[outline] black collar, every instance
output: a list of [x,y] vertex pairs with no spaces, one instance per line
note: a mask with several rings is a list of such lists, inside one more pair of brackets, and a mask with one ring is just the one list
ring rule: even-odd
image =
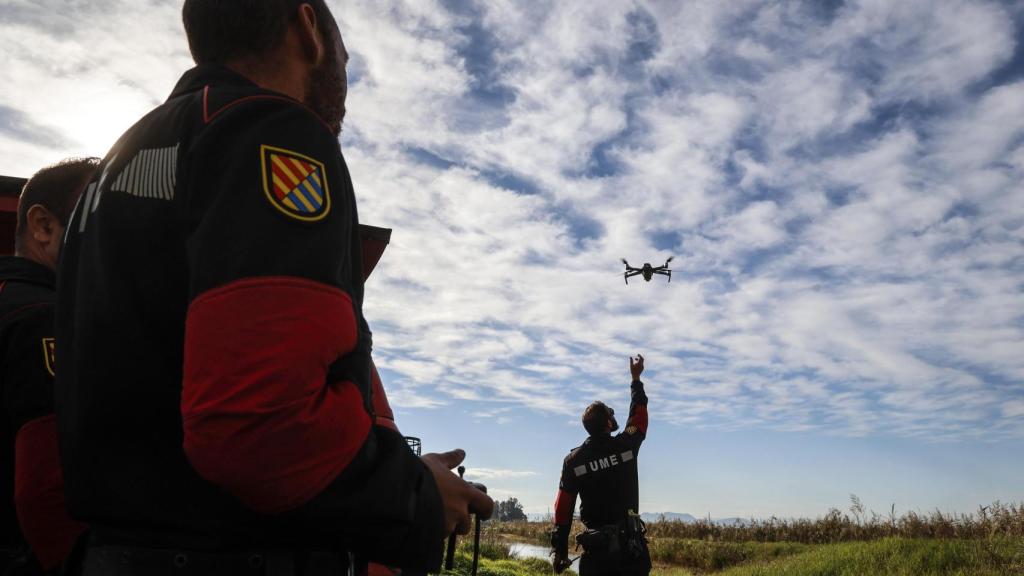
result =
[[27,258],[15,256],[0,257],[0,281],[12,280],[41,285],[53,289],[56,284],[56,273],[48,267]]
[[228,86],[239,86],[258,87],[255,83],[244,76],[220,64],[201,64],[184,73],[172,91],[169,99],[200,90],[207,85]]
[[611,433],[603,433],[589,436],[585,442],[587,444],[593,443],[598,444],[605,443],[611,439]]

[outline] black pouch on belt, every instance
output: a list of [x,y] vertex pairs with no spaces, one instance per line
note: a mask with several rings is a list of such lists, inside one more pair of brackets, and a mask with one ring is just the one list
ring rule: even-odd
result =
[[623,531],[622,529],[625,551],[627,556],[634,558],[640,557],[644,553],[644,549],[646,529],[645,525],[638,515],[630,510],[628,515],[624,522]]
[[620,540],[620,532],[618,527],[613,525],[603,526],[599,529],[589,529],[582,532],[577,535],[576,540],[578,546],[583,548],[585,553],[590,553],[605,552],[609,554],[617,554],[621,551]]

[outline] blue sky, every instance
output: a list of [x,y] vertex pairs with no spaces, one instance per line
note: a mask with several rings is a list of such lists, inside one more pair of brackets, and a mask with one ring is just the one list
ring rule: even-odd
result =
[[[872,508],[970,510],[996,499],[1022,501],[1024,418],[1024,4],[975,0],[835,1],[355,1],[331,2],[351,54],[349,110],[341,141],[354,178],[363,222],[394,228],[392,244],[367,287],[366,312],[375,330],[375,352],[404,432],[421,436],[427,449],[467,448],[469,470],[499,497],[516,495],[531,512],[545,512],[554,498],[561,458],[584,437],[578,414],[595,397],[627,410],[629,353],[645,354],[652,427],[641,460],[642,509],[718,516],[817,515],[857,494]],[[69,154],[103,154],[122,130],[164,98],[189,63],[176,2],[0,1],[0,51],[6,83],[0,98],[0,173],[22,175]],[[620,259],[656,263],[675,255],[673,280],[622,284]]]

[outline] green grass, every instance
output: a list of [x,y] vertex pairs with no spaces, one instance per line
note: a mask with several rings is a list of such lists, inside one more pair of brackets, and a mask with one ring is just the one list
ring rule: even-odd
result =
[[[908,515],[891,523],[895,528],[893,537],[881,537],[880,523],[870,520],[850,523],[834,514],[817,521],[764,522],[755,526],[738,527],[721,534],[707,534],[702,538],[679,536],[680,531],[688,535],[691,527],[668,522],[648,524],[649,547],[655,567],[651,576],[981,576],[1024,575],[1024,505],[981,510],[980,515],[944,524],[947,517]],[[509,539],[545,543],[550,525],[539,523],[501,523],[488,526],[484,533],[483,559],[478,573],[482,576],[536,576],[553,574],[549,564],[541,559],[517,559],[509,557]],[[457,576],[469,576],[471,550],[460,547],[460,559],[456,566]]]
[[961,540],[932,540],[892,538],[867,542],[852,542],[815,546],[805,552],[771,562],[755,562],[720,572],[720,576],[858,576],[864,575],[907,576],[998,576],[1024,573],[1024,541],[1017,539]]
[[[664,520],[646,523],[648,538],[668,538],[723,542],[779,542],[813,544],[827,544],[874,540],[885,538],[944,539],[983,539],[995,537],[1024,538],[1024,504],[994,502],[971,514],[948,513],[937,510],[929,512],[907,511],[897,514],[895,505],[891,506],[887,514],[879,514],[866,508],[856,495],[852,495],[848,514],[834,507],[818,518],[779,518],[753,519],[737,524],[725,525],[702,519],[695,522],[668,521]],[[541,544],[548,543],[551,521],[543,522],[487,522],[485,530],[519,538]],[[581,529],[581,523],[577,521],[574,525],[574,531]]]
[[[545,560],[536,558],[528,558],[520,559],[512,557],[500,558],[489,558],[481,556],[479,561],[478,576],[553,576],[551,564]],[[471,574],[472,552],[460,548],[455,555],[454,569],[450,571],[444,571],[443,574],[454,576],[467,576]],[[567,571],[563,575],[570,576],[576,576],[575,572]]]
[[753,561],[769,561],[805,552],[812,547],[803,544],[779,542],[762,543],[754,542],[711,542],[687,539],[665,538],[654,538],[648,543],[653,563],[706,571],[715,571]]
[[[981,576],[1024,575],[1024,538],[998,538],[962,540],[889,538],[871,541],[813,545],[782,543],[737,543],[666,539],[652,540],[651,549],[655,566],[651,576]],[[507,546],[488,546],[486,556],[481,557],[478,575],[483,576],[550,576],[552,572],[549,562],[534,558],[518,559],[509,555]],[[460,546],[451,576],[469,576],[471,567],[471,551]]]
[[[477,575],[482,576],[553,576],[551,564],[547,560],[536,558],[518,558],[512,555],[510,545],[493,532],[488,532],[483,535],[480,544],[480,554]],[[447,576],[470,576],[472,566],[472,541],[470,537],[465,537],[458,541],[452,570],[441,572]],[[572,570],[562,573],[566,576],[577,576]]]

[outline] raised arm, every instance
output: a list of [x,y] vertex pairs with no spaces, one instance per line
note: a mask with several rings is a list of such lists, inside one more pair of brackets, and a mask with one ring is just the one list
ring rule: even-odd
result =
[[639,379],[644,369],[644,357],[638,354],[635,360],[630,356],[630,369],[632,378],[631,387],[631,400],[628,419],[625,429],[618,436],[629,441],[638,448],[646,437],[648,426],[648,399],[644,389],[644,383]]

